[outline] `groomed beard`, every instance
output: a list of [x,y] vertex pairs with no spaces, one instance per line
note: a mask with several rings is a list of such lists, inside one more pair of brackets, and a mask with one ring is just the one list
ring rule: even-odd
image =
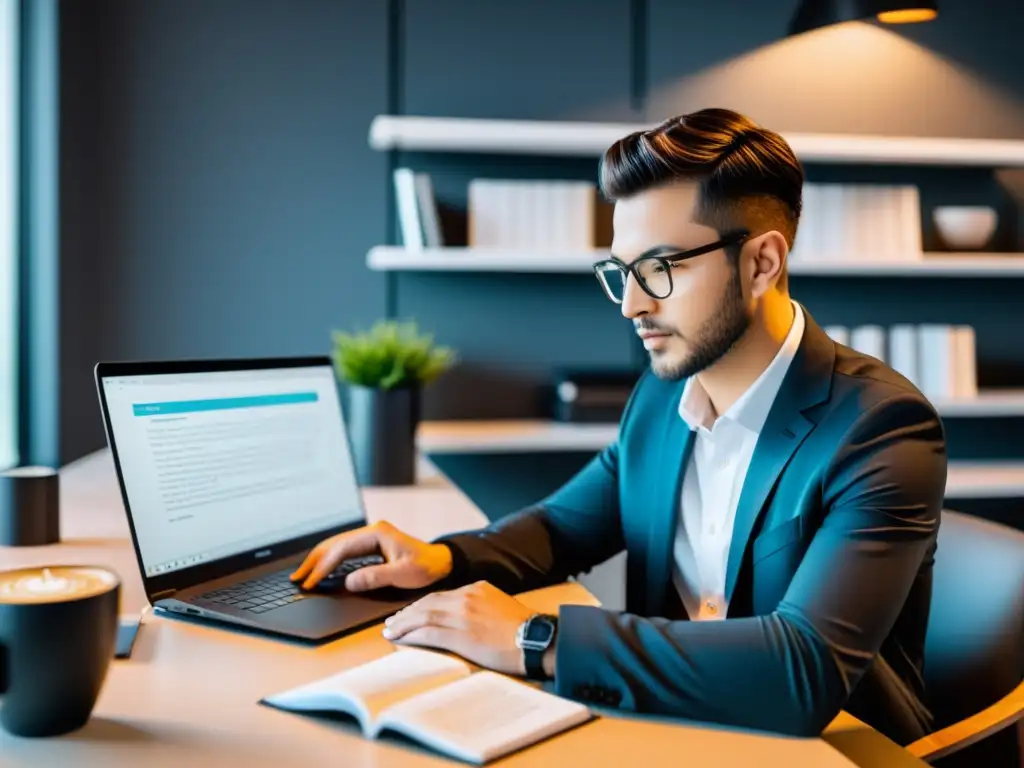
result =
[[686,358],[674,364],[659,361],[656,353],[651,355],[651,365],[655,375],[664,380],[676,381],[696,375],[722,358],[742,337],[750,326],[751,320],[745,311],[742,299],[742,289],[739,282],[738,269],[734,269],[725,289],[720,311],[704,322],[690,342],[691,352]]

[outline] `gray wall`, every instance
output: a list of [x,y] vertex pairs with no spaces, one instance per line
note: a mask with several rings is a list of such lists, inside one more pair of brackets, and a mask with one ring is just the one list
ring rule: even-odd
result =
[[[362,264],[371,244],[397,240],[389,173],[399,163],[432,173],[451,241],[463,240],[466,182],[475,176],[594,178],[593,160],[370,152],[365,139],[375,113],[651,121],[713,104],[737,108],[776,130],[1024,138],[1024,80],[1015,47],[1024,36],[1024,7],[1016,0],[945,0],[938,22],[895,30],[857,24],[782,40],[794,1],[726,0],[521,0],[515,4],[469,0],[191,0],[100,0],[86,4],[65,0],[63,117],[64,455],[69,459],[103,442],[88,370],[97,358],[272,354],[326,350],[330,328],[368,323],[384,313],[413,318],[458,349],[464,363],[429,390],[427,418],[543,415],[550,371],[559,366],[632,366],[643,361],[629,327],[587,276],[371,273]],[[981,384],[1024,384],[1024,350],[1018,342],[1020,281],[793,278],[792,289],[821,322],[953,320],[977,327]],[[935,246],[926,209],[946,201],[989,201],[1004,213],[996,246],[1021,251],[1020,177],[980,170],[811,167],[811,178],[911,180],[922,185],[926,244]],[[586,456],[565,456],[552,463],[539,456],[501,460],[445,460],[445,468],[478,487],[489,513],[498,514],[549,490]],[[1024,455],[1019,420],[949,425],[953,455]]]
[[102,445],[102,428],[89,371],[97,359],[234,356],[321,353],[328,349],[330,330],[384,314],[385,278],[363,268],[365,252],[387,234],[387,156],[368,150],[365,132],[372,116],[389,110],[388,5],[357,0],[91,0],[87,3],[67,0],[62,5],[62,260],[62,454],[65,461]]
[[[397,85],[405,114],[537,119],[574,118],[640,120],[643,114],[632,106],[631,3],[627,0],[529,0],[513,3],[482,3],[471,0],[406,0],[402,17],[403,63]],[[592,281],[575,275],[471,274],[393,274],[395,314],[417,319],[459,350],[465,364],[429,390],[424,408],[427,418],[495,418],[533,415],[544,412],[547,380],[553,367],[630,366],[635,359],[632,331]],[[399,153],[395,161],[430,172],[440,204],[455,211],[465,211],[468,181],[476,175],[503,178],[594,178],[594,160],[560,160],[547,157],[464,157]],[[456,217],[445,233],[450,243],[466,242],[465,221]]]

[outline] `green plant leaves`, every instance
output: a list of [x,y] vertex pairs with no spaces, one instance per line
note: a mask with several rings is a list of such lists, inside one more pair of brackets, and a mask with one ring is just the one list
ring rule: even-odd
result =
[[434,344],[433,334],[420,334],[414,321],[382,321],[375,322],[370,330],[354,333],[336,331],[332,332],[334,364],[337,376],[347,382],[364,386],[385,389],[428,384],[454,365],[456,357],[452,349]]

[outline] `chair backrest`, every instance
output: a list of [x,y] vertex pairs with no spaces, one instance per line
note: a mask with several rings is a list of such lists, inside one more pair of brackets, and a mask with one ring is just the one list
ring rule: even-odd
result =
[[924,675],[928,697],[937,729],[959,721],[994,703],[1018,685],[1024,674],[1024,532],[970,515],[943,510],[935,556],[932,598],[924,658]]

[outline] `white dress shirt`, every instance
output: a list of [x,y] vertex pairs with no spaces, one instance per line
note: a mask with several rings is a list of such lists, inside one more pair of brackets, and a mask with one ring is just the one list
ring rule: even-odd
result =
[[694,376],[687,381],[679,405],[679,414],[694,432],[694,442],[681,491],[681,517],[674,543],[673,583],[691,620],[725,619],[728,606],[725,597],[725,576],[736,510],[746,473],[760,433],[780,386],[801,342],[805,323],[801,307],[793,301],[794,318],[791,328],[775,358],[743,395],[723,414],[714,419],[714,410],[706,391]]

